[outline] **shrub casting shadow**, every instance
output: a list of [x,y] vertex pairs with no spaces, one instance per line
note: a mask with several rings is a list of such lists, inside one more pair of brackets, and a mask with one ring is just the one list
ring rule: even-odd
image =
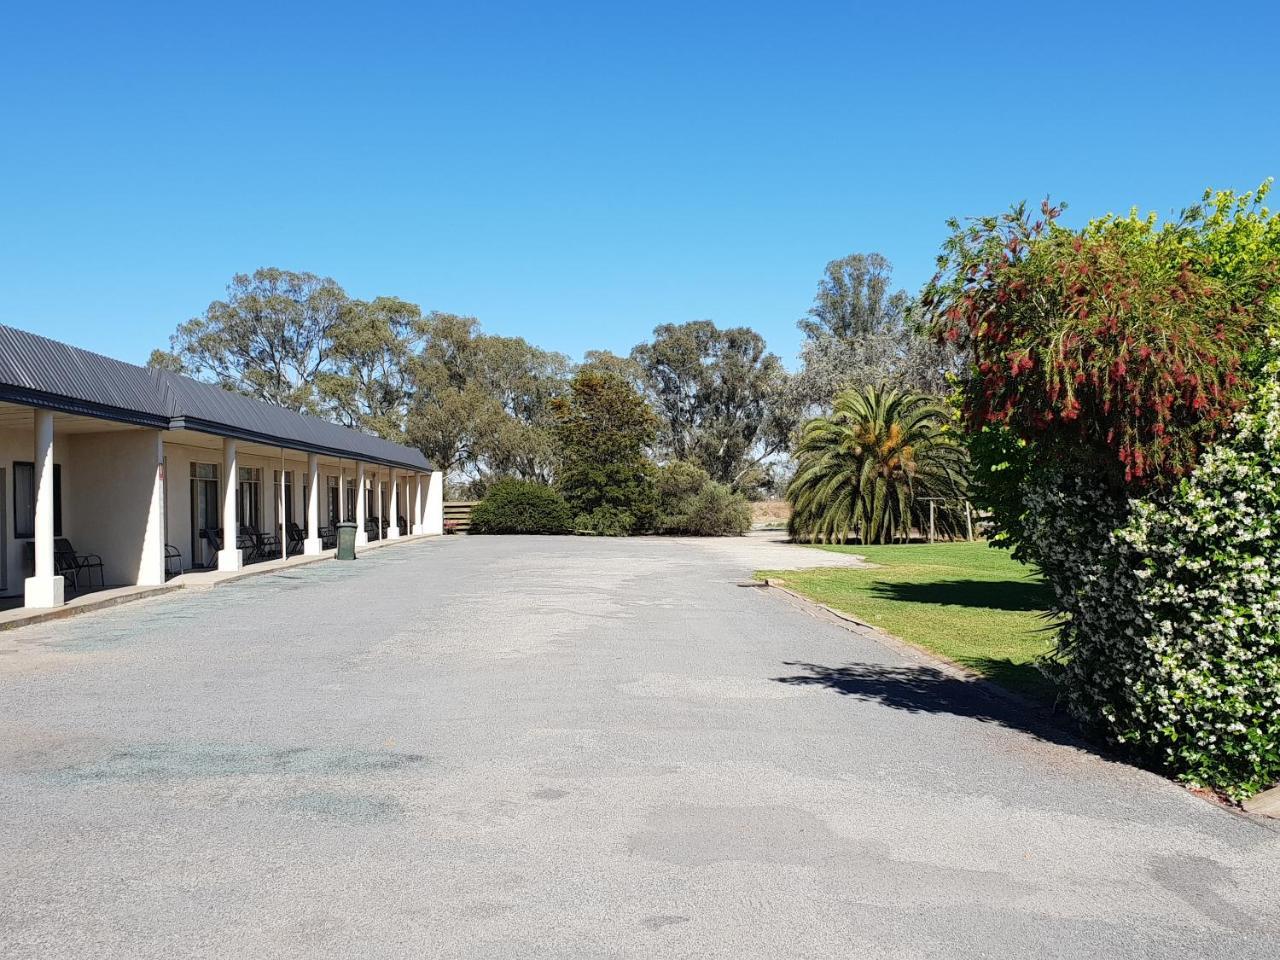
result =
[[876,598],[918,603],[959,606],[1010,611],[1032,612],[1046,610],[1051,605],[1051,595],[1047,585],[1019,580],[961,580],[957,579],[922,583],[900,583],[877,581],[871,585],[871,591]]
[[951,714],[1026,732],[1042,740],[1099,752],[1064,726],[1065,720],[1032,703],[1020,703],[995,694],[986,681],[960,679],[928,666],[898,667],[858,663],[837,667],[799,662],[786,662],[785,666],[805,671],[801,674],[773,678],[778,682],[792,685],[821,686],[866,702],[878,702],[892,708],[912,713]]

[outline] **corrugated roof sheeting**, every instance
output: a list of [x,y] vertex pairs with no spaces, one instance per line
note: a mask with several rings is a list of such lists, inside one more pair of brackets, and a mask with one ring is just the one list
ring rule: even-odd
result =
[[167,406],[155,372],[0,324],[0,383],[26,390],[155,417],[168,417]]
[[431,470],[430,465],[420,451],[318,418],[297,413],[222,389],[215,385],[165,373],[163,382],[170,395],[173,419],[183,419],[189,427],[202,430],[201,424],[214,424],[254,438],[286,438],[291,442],[282,444],[329,452],[344,452],[351,456],[400,465],[420,470]]
[[335,454],[420,471],[431,471],[431,465],[419,450],[322,420],[267,404],[190,378],[129,364],[0,324],[0,387],[8,387],[9,398],[22,402],[71,401],[63,406],[110,418],[177,426],[307,451]]

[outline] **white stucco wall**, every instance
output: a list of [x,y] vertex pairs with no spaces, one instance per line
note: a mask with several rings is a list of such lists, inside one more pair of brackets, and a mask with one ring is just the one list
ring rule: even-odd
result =
[[[104,565],[105,584],[162,584],[164,533],[159,498],[159,432],[154,430],[132,430],[97,434],[69,434],[60,439],[67,458],[63,473],[64,531],[78,552],[100,554]],[[76,521],[67,526],[65,512],[69,508]]]

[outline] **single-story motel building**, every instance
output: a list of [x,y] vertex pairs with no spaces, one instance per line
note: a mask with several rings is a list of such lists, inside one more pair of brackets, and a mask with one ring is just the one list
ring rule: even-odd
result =
[[[38,609],[62,606],[71,590],[88,586],[162,585],[170,575],[195,570],[235,571],[274,552],[318,556],[332,548],[335,523],[357,520],[356,543],[443,532],[442,477],[418,450],[262,402],[187,377],[128,364],[0,324],[0,601]],[[66,582],[79,557],[102,566]]]

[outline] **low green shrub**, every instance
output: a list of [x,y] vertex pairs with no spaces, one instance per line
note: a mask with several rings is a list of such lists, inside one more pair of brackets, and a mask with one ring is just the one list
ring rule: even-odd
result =
[[742,536],[749,530],[751,521],[750,507],[745,497],[722,484],[712,481],[708,473],[697,465],[675,460],[659,469],[656,481],[659,500],[657,528],[660,533],[697,536]]
[[485,497],[472,511],[470,532],[482,534],[564,534],[570,529],[571,513],[563,498],[552,488],[538,483],[504,478],[492,484]]
[[636,531],[636,518],[626,510],[611,506],[599,506],[589,513],[579,514],[573,521],[574,532],[615,537],[627,536]]

